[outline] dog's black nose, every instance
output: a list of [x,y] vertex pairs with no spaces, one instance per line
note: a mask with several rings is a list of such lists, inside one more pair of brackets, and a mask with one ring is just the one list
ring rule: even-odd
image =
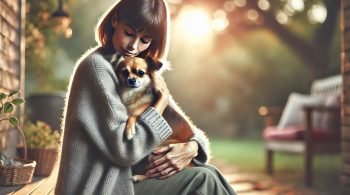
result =
[[129,78],[128,81],[130,85],[135,85],[136,83],[136,79],[134,78]]

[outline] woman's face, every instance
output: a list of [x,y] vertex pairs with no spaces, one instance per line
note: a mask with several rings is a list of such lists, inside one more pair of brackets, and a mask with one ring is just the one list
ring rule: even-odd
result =
[[122,22],[118,21],[119,22],[115,21],[111,23],[114,29],[114,31],[112,37],[113,47],[114,45],[115,50],[125,56],[132,56],[130,57],[136,56],[140,53],[147,49],[150,46],[152,39],[150,36],[145,34],[141,32],[137,32],[133,29],[126,25]]

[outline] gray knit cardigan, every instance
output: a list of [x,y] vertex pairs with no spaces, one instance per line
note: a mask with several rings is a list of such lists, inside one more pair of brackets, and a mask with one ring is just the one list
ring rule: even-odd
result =
[[[124,195],[134,194],[131,178],[131,167],[136,164],[150,153],[149,152],[171,135],[172,131],[170,127],[164,119],[155,109],[151,107],[142,114],[136,125],[136,135],[130,140],[125,139],[124,130],[127,118],[127,111],[124,105],[123,105],[117,92],[119,82],[114,72],[111,64],[106,59],[107,53],[101,48],[93,48],[88,51],[77,63],[69,85],[66,102],[62,127],[63,131],[62,147],[60,153],[61,156],[59,174],[55,193],[60,194],[75,195],[79,194]],[[207,162],[209,154],[207,139],[201,130],[194,128],[196,134],[192,139],[199,143],[199,154],[193,161],[198,164]]]

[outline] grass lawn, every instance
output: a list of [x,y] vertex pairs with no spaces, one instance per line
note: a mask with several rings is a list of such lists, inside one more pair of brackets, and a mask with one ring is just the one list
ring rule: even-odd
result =
[[[211,146],[213,158],[220,159],[226,161],[227,163],[239,168],[239,170],[261,176],[266,178],[265,169],[265,154],[263,141],[258,139],[231,139],[211,138]],[[337,194],[339,191],[339,176],[341,160],[339,155],[333,154],[331,155],[317,155],[314,159],[314,185],[313,189],[322,194]],[[274,164],[275,172],[272,178],[278,181],[289,183],[299,188],[305,188],[303,181],[303,160],[302,155],[293,155],[289,154],[275,153],[274,160]]]

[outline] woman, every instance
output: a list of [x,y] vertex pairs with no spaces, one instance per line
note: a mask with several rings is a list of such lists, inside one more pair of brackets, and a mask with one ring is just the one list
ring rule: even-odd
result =
[[[228,184],[214,167],[205,164],[208,160],[209,153],[207,139],[201,131],[193,126],[195,134],[189,142],[176,144],[154,150],[159,145],[173,132],[161,115],[168,103],[184,115],[169,96],[169,92],[163,79],[159,77],[156,82],[157,100],[154,105],[145,111],[140,117],[136,125],[136,135],[129,141],[123,136],[127,117],[127,112],[118,95],[117,90],[119,82],[108,59],[114,53],[120,53],[126,56],[151,57],[161,60],[166,59],[169,40],[169,13],[163,0],[123,0],[118,2],[104,13],[97,26],[96,35],[99,46],[89,51],[78,61],[70,82],[65,109],[63,128],[63,137],[59,175],[56,187],[56,194],[122,194],[235,194]],[[151,178],[139,183],[133,184],[131,180],[132,170],[144,166]],[[145,160],[151,151],[155,154],[151,162]],[[194,162],[197,166],[192,168],[185,168],[190,162]]]

